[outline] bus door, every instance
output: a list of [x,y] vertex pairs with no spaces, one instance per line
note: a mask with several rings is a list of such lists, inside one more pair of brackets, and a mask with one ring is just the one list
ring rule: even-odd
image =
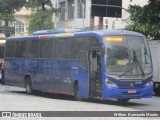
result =
[[88,51],[81,51],[80,53],[79,51],[78,64],[79,69],[78,74],[78,92],[80,93],[78,93],[80,98],[83,99],[88,98],[89,96],[89,62],[88,55]]
[[103,97],[102,96],[102,85],[101,72],[101,68],[100,55],[101,51],[100,53],[100,48],[96,47],[92,47],[94,48],[91,48],[90,55],[90,77],[89,79],[90,83],[89,81],[90,87],[90,96],[94,98],[94,97],[99,98]]

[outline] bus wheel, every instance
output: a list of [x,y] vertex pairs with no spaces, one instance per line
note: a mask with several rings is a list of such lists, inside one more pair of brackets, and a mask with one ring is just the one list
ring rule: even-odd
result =
[[0,81],[1,81],[1,85],[4,85],[4,81],[3,76]]
[[4,85],[4,71],[2,71],[1,84]]
[[120,98],[116,100],[120,101],[118,102],[125,103],[127,102],[131,99]]
[[156,83],[154,85],[154,92],[156,96],[159,96],[160,94],[160,84]]
[[32,85],[31,80],[28,76],[28,78],[26,78],[25,83],[26,93],[28,94],[32,94]]
[[1,84],[4,85],[4,78],[2,76],[1,80]]
[[79,101],[80,100],[78,90],[78,85],[75,85],[74,88],[74,100]]
[[160,94],[160,88],[154,88],[154,92],[156,96],[159,96]]

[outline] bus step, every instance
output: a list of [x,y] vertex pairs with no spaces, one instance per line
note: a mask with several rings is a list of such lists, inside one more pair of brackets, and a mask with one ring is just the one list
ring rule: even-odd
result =
[[102,82],[100,80],[96,80],[96,84],[97,83],[101,84]]
[[92,98],[99,99],[103,99],[101,97],[97,96]]
[[102,93],[102,90],[96,90],[96,92],[101,93]]
[[97,83],[95,84],[100,86],[102,84],[99,83]]
[[102,91],[96,90],[94,96],[95,97],[101,97],[102,95]]
[[97,90],[101,90],[102,89],[102,85],[100,84],[96,84],[96,88]]

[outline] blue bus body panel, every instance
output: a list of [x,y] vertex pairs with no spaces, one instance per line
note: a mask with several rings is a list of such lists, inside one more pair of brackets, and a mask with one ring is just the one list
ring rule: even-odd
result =
[[[5,84],[9,84],[22,87],[22,86],[23,83],[21,83],[22,79],[18,77],[21,77],[17,75],[19,75],[19,74],[23,72],[24,71],[20,71],[20,73],[16,73],[19,71],[16,69],[19,69],[15,66],[17,66],[17,62],[16,64],[14,59],[5,59],[4,65],[5,63],[5,69],[4,67],[5,71],[4,73],[5,75]],[[23,86],[24,88],[24,85]]]
[[6,70],[5,75],[6,81],[4,81],[8,84],[24,87],[24,77],[25,75],[29,75],[31,77],[32,81],[33,89],[38,90],[40,90],[44,92],[51,92],[73,94],[73,82],[78,79],[78,67],[74,67],[77,66],[77,61],[75,60],[70,61],[68,60],[33,60],[35,59],[29,60],[21,60],[23,59],[15,60],[7,60],[6,58],[5,64],[6,68],[4,69]]
[[81,99],[85,99],[89,98],[89,76],[88,71],[83,69],[84,68],[79,67],[78,78],[78,88],[79,96]]
[[[139,82],[131,81],[126,82],[117,80],[109,77],[107,77],[109,80],[115,83],[119,86],[118,88],[108,87],[105,85],[105,81],[103,81],[103,97],[104,101],[106,99],[110,99],[125,98],[134,99],[145,98],[149,98],[153,96],[153,85],[152,85],[145,87],[145,84],[150,81],[152,80],[152,76],[144,80]],[[138,92],[134,93],[128,93],[128,90],[135,90]],[[133,87],[131,85],[132,83]]]

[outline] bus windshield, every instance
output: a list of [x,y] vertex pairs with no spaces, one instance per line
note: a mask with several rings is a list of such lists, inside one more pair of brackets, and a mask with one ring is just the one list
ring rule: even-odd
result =
[[107,74],[123,76],[132,76],[140,75],[144,76],[147,74],[151,74],[152,70],[152,66],[151,61],[150,54],[147,43],[146,42],[146,38],[142,36],[105,36],[103,40],[104,40],[105,48],[105,67]]

